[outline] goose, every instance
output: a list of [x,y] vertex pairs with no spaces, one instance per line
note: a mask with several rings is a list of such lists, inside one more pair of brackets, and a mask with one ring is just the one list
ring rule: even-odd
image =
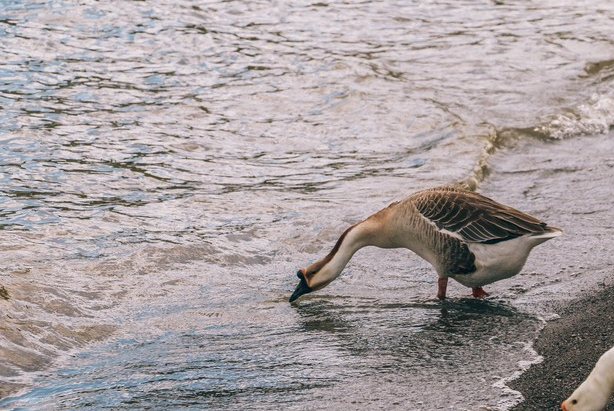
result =
[[293,302],[302,295],[321,289],[337,278],[354,254],[364,246],[375,246],[381,248],[407,248],[430,263],[438,274],[438,287],[437,298],[445,300],[448,281],[450,277],[465,286],[472,288],[472,295],[478,299],[488,295],[482,287],[493,282],[514,276],[522,269],[532,248],[563,233],[561,229],[550,226],[534,217],[469,190],[448,186],[422,190],[377,212],[344,231],[329,254],[296,272],[300,282],[288,301]]
[[595,366],[585,381],[581,384],[578,387],[569,398],[562,402],[561,407],[563,411],[600,411],[604,409],[607,404],[609,399],[614,391],[614,346],[600,357]]

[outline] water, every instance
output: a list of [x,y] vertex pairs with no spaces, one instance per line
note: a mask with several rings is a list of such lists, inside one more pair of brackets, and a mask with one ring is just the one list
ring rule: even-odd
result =
[[[1,409],[302,409],[504,410],[521,399],[504,384],[540,358],[530,346],[551,311],[551,301],[573,297],[576,290],[609,281],[610,250],[600,240],[612,235],[608,225],[614,118],[614,6],[592,2],[381,2],[101,2],[87,1],[5,2],[0,5],[0,213],[2,270],[0,274],[0,397]],[[292,306],[286,302],[296,283],[295,270],[324,255],[347,226],[420,188],[459,181],[565,228],[567,234],[536,249],[522,275],[490,286],[491,300],[474,302],[460,285],[451,285],[449,302],[434,303],[435,275],[428,265],[404,250],[362,249],[335,283]],[[600,251],[586,263],[586,249]],[[567,198],[570,189],[578,194],[576,202]]]

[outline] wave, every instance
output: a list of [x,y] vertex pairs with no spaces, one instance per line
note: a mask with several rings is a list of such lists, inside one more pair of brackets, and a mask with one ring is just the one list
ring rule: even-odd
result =
[[499,129],[487,123],[482,124],[482,132],[476,136],[479,143],[474,147],[479,147],[479,153],[475,158],[474,166],[464,178],[457,180],[456,184],[471,190],[475,190],[490,176],[490,163],[493,156],[499,148],[504,147],[509,142],[522,137],[532,137],[544,140],[560,140],[589,135],[605,134],[614,129],[614,98],[607,95],[595,93],[590,98],[589,102],[581,104],[574,108],[568,109],[561,113],[550,116],[537,125],[521,128],[503,128]]
[[607,95],[603,95],[595,93],[591,97],[589,102],[568,110],[566,112],[558,114],[547,120],[542,124],[535,127],[533,131],[539,135],[549,139],[562,139],[585,135],[598,134],[604,134],[614,127],[614,98]]
[[470,190],[475,191],[483,181],[485,181],[490,174],[490,164],[491,158],[498,148],[500,148],[508,133],[498,131],[493,125],[482,125],[487,128],[484,133],[477,136],[480,143],[476,146],[480,148],[473,167],[467,176],[455,184]]

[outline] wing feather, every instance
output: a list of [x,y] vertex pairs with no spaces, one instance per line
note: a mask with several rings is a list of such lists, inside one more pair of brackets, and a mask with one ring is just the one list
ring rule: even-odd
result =
[[448,187],[444,187],[422,191],[411,197],[417,209],[422,215],[442,229],[455,233],[467,242],[484,243],[495,243],[518,237],[523,235],[544,233],[547,229],[547,224],[525,213],[497,202],[485,196],[466,190]]

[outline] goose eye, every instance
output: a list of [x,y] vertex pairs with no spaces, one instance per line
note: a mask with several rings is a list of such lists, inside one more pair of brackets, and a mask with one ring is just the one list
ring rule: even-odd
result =
[[306,271],[305,276],[306,281],[308,279],[314,278],[313,277],[314,275],[318,273],[319,270],[317,269],[311,269],[313,270]]
[[578,400],[576,399],[574,399],[570,402],[574,405],[578,403]]

